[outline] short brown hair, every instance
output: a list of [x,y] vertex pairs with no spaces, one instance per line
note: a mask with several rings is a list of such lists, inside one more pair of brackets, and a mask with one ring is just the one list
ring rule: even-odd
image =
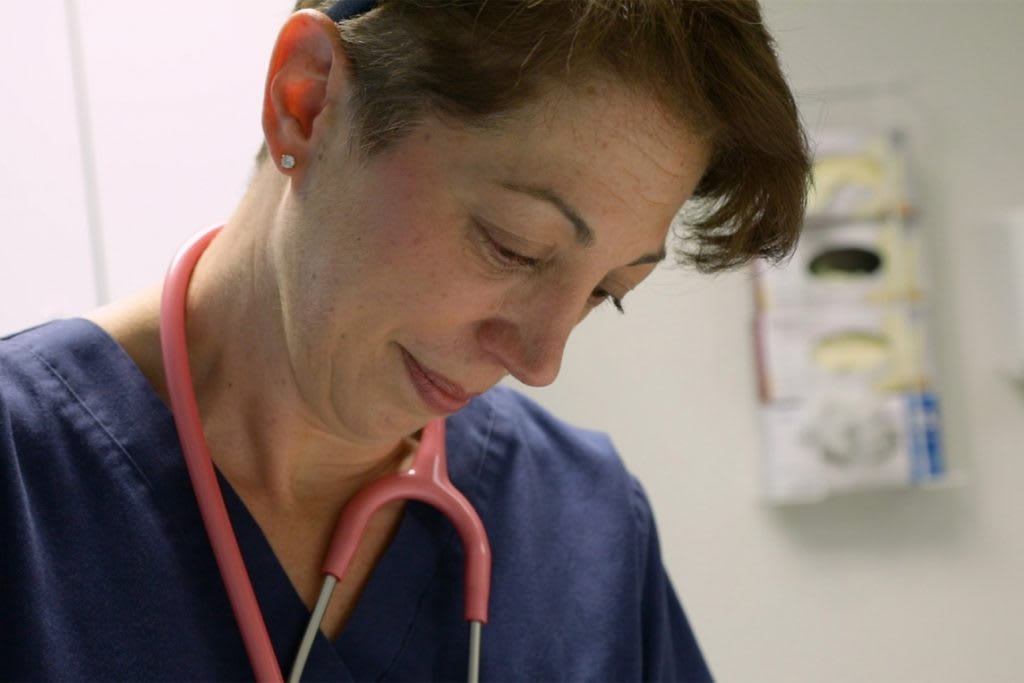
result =
[[[570,84],[591,75],[608,75],[658,102],[671,117],[709,140],[713,150],[710,164],[682,214],[680,260],[708,273],[736,267],[757,256],[779,261],[795,247],[803,217],[810,163],[805,134],[756,0],[380,0],[372,11],[337,25],[354,72],[357,143],[368,156],[392,144],[427,112],[484,127],[527,103],[548,85]],[[300,0],[295,9],[329,7],[331,0]]]

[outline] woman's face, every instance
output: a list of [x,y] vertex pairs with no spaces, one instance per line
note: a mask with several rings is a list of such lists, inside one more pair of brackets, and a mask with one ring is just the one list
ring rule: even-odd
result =
[[620,301],[646,277],[664,255],[665,237],[673,218],[704,172],[709,152],[705,142],[667,122],[654,103],[616,86],[596,84],[579,92],[560,91],[522,115],[486,132],[428,119],[397,144],[366,161],[347,154],[343,143],[324,151],[302,192],[289,192],[285,223],[272,238],[272,257],[282,299],[283,322],[293,372],[307,406],[327,428],[368,444],[413,432],[432,417],[451,413],[510,373],[528,385],[549,385],[557,376],[569,333],[594,307]]

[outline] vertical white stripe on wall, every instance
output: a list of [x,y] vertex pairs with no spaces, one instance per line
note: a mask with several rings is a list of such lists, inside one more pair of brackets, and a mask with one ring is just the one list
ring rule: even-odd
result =
[[79,153],[71,61],[62,0],[40,0],[30,3],[0,2],[0,90],[4,94],[0,113],[0,333],[11,332],[49,318],[67,316],[91,308],[95,303],[85,198]]
[[96,303],[101,306],[109,301],[109,292],[102,224],[98,195],[94,147],[85,68],[76,0],[65,0],[64,4],[75,108],[86,210],[86,215]]

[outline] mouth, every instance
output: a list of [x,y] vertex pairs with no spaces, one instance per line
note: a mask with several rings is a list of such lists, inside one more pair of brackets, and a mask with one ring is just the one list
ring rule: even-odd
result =
[[440,374],[432,371],[419,364],[407,350],[400,346],[404,362],[413,384],[424,403],[433,412],[439,414],[451,414],[463,408],[476,394],[466,392],[459,384]]

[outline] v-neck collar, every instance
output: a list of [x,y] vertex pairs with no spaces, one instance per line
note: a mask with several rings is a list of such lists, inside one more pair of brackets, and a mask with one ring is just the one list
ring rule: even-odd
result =
[[[99,423],[116,440],[148,486],[157,504],[183,537],[191,551],[212,554],[190,484],[172,415],[126,351],[102,329],[85,319],[72,319],[51,323],[60,328],[56,336],[74,342],[62,350],[63,356],[33,347],[55,369]],[[461,559],[461,549],[453,529],[436,510],[414,501],[407,503],[398,530],[373,571],[344,630],[331,644],[321,633],[312,649],[303,680],[381,680],[403,653],[407,635],[413,630],[423,599],[437,577],[442,559]],[[310,614],[253,517],[229,483],[218,473],[227,509],[284,676],[288,673]],[[447,438],[450,477],[474,504],[479,503],[485,487],[481,483],[495,410],[486,393],[448,421]],[[130,401],[111,401],[111,393],[130,397]]]

